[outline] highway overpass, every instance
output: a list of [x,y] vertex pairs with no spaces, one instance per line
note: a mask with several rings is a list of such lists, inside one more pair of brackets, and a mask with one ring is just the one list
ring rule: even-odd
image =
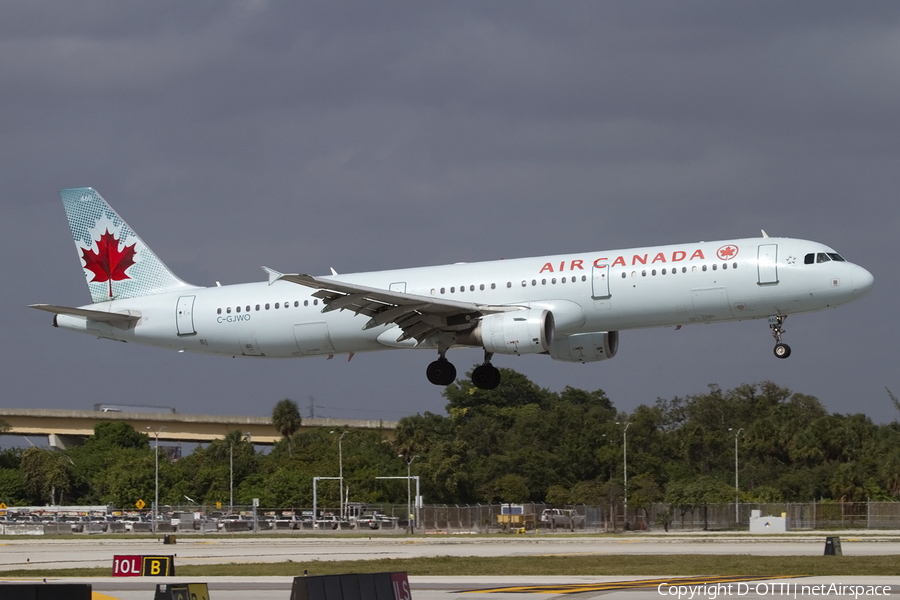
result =
[[[265,417],[178,414],[174,413],[111,412],[51,409],[20,409],[0,408],[0,418],[11,426],[5,435],[30,436],[48,436],[51,446],[64,448],[74,444],[93,434],[94,426],[99,423],[123,421],[129,423],[137,430],[155,438],[154,432],[158,432],[160,441],[177,442],[208,443],[214,440],[224,438],[227,433],[237,430],[250,434],[254,445],[272,445],[282,437],[272,424],[271,418]],[[392,438],[397,424],[393,421],[333,419],[329,418],[304,418],[299,433],[314,428],[345,428],[365,430],[382,429],[387,437]]]

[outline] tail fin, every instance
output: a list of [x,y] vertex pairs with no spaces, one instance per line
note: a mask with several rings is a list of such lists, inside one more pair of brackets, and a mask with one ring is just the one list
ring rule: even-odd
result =
[[100,195],[93,188],[72,188],[61,190],[61,196],[92,298],[94,303],[144,296],[194,287],[175,276]]

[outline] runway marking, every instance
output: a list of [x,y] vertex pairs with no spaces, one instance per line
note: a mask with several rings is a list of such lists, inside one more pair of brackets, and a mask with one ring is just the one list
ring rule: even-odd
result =
[[463,590],[458,593],[527,593],[570,594],[594,591],[608,591],[630,589],[653,588],[661,584],[676,585],[697,585],[757,581],[792,578],[798,576],[716,576],[714,577],[701,577],[650,579],[582,584],[568,584],[503,587],[473,590]]

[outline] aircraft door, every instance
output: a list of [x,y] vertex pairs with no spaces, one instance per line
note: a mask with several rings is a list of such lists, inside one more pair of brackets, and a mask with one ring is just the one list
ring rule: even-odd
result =
[[294,324],[293,329],[295,340],[298,350],[302,356],[306,356],[326,354],[334,354],[335,351],[326,322],[311,322],[309,323]]
[[595,264],[592,271],[592,298],[597,299],[606,299],[611,296],[609,282],[609,265],[598,266]]
[[762,285],[778,284],[777,263],[777,244],[765,244],[758,247],[758,283]]
[[187,336],[196,334],[192,315],[195,295],[179,297],[177,302],[176,317],[177,336]]

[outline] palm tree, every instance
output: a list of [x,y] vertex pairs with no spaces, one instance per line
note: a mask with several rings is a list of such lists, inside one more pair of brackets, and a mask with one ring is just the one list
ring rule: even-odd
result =
[[292,456],[291,438],[301,427],[302,421],[297,404],[291,400],[286,398],[276,403],[272,416],[272,423],[282,436],[286,438],[289,446],[289,456]]

